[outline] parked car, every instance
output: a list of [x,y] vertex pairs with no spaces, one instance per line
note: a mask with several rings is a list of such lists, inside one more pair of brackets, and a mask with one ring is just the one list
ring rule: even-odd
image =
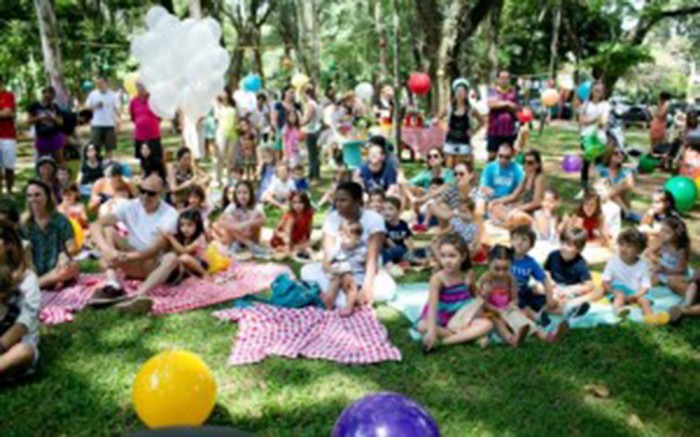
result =
[[652,114],[646,106],[642,105],[634,104],[629,107],[622,115],[622,121],[625,128],[627,128],[632,125],[640,125],[645,128],[649,128],[652,118]]

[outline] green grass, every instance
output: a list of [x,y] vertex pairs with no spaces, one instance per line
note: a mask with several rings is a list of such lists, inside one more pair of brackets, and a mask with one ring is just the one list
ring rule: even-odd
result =
[[[407,335],[409,324],[399,313],[383,305],[376,312],[403,355],[403,362],[368,366],[346,366],[310,360],[269,359],[258,365],[235,367],[225,365],[236,326],[220,323],[211,317],[212,308],[164,317],[128,317],[111,310],[82,312],[73,323],[42,329],[41,369],[32,381],[0,391],[0,434],[4,436],[56,435],[79,436],[119,435],[143,428],[133,409],[130,396],[133,379],[140,365],[154,354],[166,349],[183,348],[200,355],[211,366],[218,384],[217,406],[208,423],[245,429],[264,436],[305,436],[328,435],[336,418],[349,403],[369,393],[385,390],[400,392],[422,403],[438,421],[444,436],[485,435],[697,435],[700,424],[700,323],[687,320],[681,328],[655,328],[634,324],[571,332],[562,342],[549,346],[531,339],[517,351],[502,346],[483,350],[473,345],[441,349],[427,357]],[[533,135],[532,143],[541,143],[551,157],[576,147],[576,133],[547,131],[541,140]],[[576,188],[574,181],[557,174],[556,184],[568,206]],[[611,392],[609,398],[595,398],[584,389],[589,384],[603,385]],[[403,281],[427,280],[427,272],[410,274]]]

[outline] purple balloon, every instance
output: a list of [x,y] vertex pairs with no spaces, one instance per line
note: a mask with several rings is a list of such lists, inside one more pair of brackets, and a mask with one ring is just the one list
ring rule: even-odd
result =
[[410,399],[395,393],[386,392],[369,395],[357,401],[345,409],[337,421],[333,430],[332,437],[440,437],[438,426],[432,417],[422,406]]
[[577,154],[569,154],[564,157],[562,163],[562,167],[564,171],[568,173],[572,173],[580,171],[582,167],[583,162],[581,156]]

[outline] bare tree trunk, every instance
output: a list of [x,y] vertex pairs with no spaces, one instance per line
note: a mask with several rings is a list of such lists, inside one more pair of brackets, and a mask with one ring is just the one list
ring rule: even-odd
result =
[[50,0],[34,0],[40,33],[44,66],[50,82],[56,91],[56,101],[61,105],[68,105],[68,99],[62,69],[61,53],[59,43],[59,37],[57,31],[56,18],[52,1]]
[[379,58],[379,80],[382,81],[386,79],[388,75],[387,46],[387,41],[385,28],[383,20],[382,8],[382,4],[381,0],[372,0],[373,13],[375,29],[378,38]]
[[439,3],[435,0],[415,0],[415,8],[408,12],[410,17],[415,14],[418,18],[418,25],[409,24],[411,28],[419,32],[411,32],[411,36],[416,33],[420,36],[414,48],[414,56],[418,65],[422,71],[427,71],[431,78],[438,78],[437,83],[432,88],[430,94],[430,104],[431,112],[439,114],[443,91],[440,82],[438,51],[434,49],[441,46],[442,38],[442,29],[441,25],[443,18],[440,12]]
[[202,7],[201,0],[188,0],[189,16],[192,18],[198,19],[202,18]]
[[488,47],[487,56],[489,63],[489,79],[494,80],[497,74],[498,64],[498,50],[500,31],[500,15],[502,3],[502,0],[497,0],[500,6],[493,8],[489,14],[487,24],[488,22],[487,31]]
[[317,0],[301,0],[300,35],[300,46],[303,47],[304,53],[302,57],[302,62],[305,68],[306,72],[314,83],[318,85],[320,78],[320,53],[319,55],[320,44],[317,25]]
[[400,117],[401,109],[401,105],[402,83],[400,75],[400,20],[398,0],[392,0],[393,14],[394,38],[393,46],[394,50],[394,61],[393,65],[394,85],[394,103],[393,112],[394,146],[399,158],[401,154],[401,121]]
[[439,93],[440,98],[439,107],[443,108],[447,106],[447,102],[451,78],[447,71],[448,66],[452,63],[455,55],[455,46],[459,31],[458,27],[460,18],[465,12],[467,2],[463,0],[453,0],[450,5],[446,16],[443,21],[442,30],[442,39],[439,47],[437,60],[439,67],[437,74],[439,83],[435,84],[440,88]]
[[549,78],[554,79],[555,77],[557,65],[558,51],[562,14],[562,0],[554,0],[553,21],[553,33],[550,48]]

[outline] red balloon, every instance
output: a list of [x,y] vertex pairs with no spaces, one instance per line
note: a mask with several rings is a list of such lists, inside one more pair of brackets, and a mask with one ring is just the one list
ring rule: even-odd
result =
[[521,123],[527,123],[532,121],[533,119],[533,115],[532,111],[528,108],[523,108],[518,114],[518,119],[519,119]]
[[424,95],[428,93],[430,89],[431,83],[430,78],[427,74],[423,73],[411,73],[409,79],[408,85],[411,92],[417,95]]

